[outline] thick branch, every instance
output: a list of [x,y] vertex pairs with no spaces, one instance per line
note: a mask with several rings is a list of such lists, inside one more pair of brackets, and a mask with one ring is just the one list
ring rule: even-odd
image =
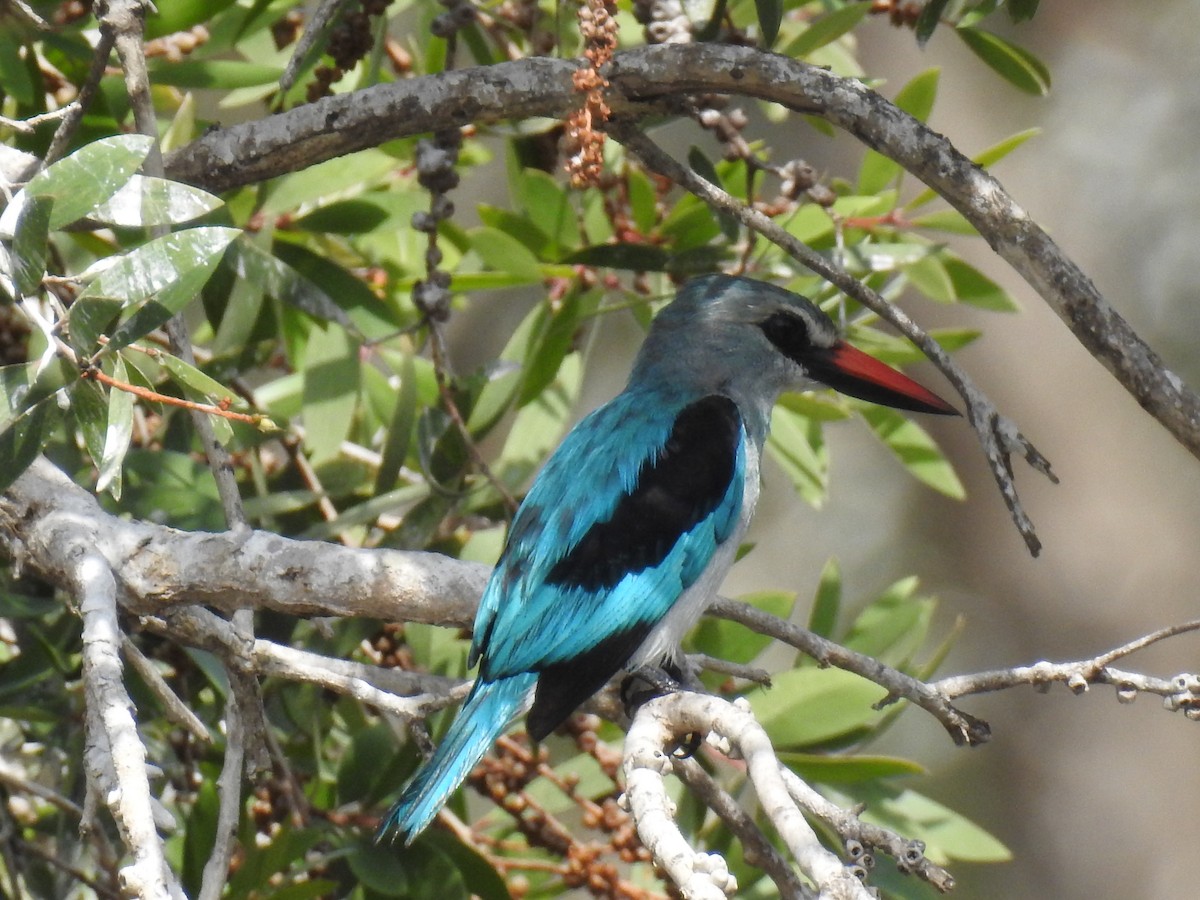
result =
[[20,563],[52,584],[69,587],[69,572],[62,570],[55,548],[64,541],[83,540],[110,563],[118,577],[122,604],[136,613],[159,615],[176,606],[200,603],[229,612],[248,605],[296,615],[355,615],[462,627],[469,625],[490,569],[484,566],[467,564],[436,554],[375,550],[356,550],[316,541],[298,541],[259,531],[235,533],[189,533],[126,520],[105,513],[92,495],[77,486],[49,462],[40,458],[0,498],[0,537]]
[[[689,93],[718,92],[757,97],[827,119],[895,161],[933,188],[967,219],[1061,317],[1078,339],[1165,428],[1200,458],[1200,397],[1184,385],[1101,296],[1092,283],[994,179],[953,148],[951,143],[858,82],[806,64],[749,48],[709,44],[647,46],[617,55],[605,73],[611,85],[608,102],[615,115],[645,113],[644,103],[667,103]],[[169,175],[216,191],[273,177],[390,140],[451,125],[564,114],[580,101],[570,80],[578,62],[535,58],[382,85],[325,100],[262,120],[205,135],[166,160]]]

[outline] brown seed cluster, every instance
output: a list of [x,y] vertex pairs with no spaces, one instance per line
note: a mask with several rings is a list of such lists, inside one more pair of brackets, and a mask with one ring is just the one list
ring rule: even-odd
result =
[[572,77],[575,90],[584,95],[583,105],[569,114],[563,143],[567,154],[567,169],[573,187],[598,186],[603,170],[603,151],[605,136],[600,127],[609,117],[611,110],[604,101],[603,92],[609,85],[599,70],[610,61],[617,44],[618,29],[615,3],[611,0],[584,0],[577,13],[585,47],[584,54],[591,67],[578,69]]

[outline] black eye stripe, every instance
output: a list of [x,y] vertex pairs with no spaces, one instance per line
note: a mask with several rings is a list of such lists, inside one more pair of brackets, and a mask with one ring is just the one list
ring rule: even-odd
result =
[[779,351],[790,358],[795,359],[811,349],[812,343],[807,324],[800,316],[783,312],[776,312],[758,324],[764,334]]

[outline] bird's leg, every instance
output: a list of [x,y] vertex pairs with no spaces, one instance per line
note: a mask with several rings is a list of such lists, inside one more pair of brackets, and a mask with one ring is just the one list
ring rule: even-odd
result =
[[[632,719],[638,708],[650,700],[665,695],[686,690],[702,690],[694,672],[672,659],[668,659],[660,666],[642,666],[629,673],[620,685],[620,697],[627,716]],[[675,755],[681,759],[689,758],[698,751],[704,735],[690,731],[676,748]]]

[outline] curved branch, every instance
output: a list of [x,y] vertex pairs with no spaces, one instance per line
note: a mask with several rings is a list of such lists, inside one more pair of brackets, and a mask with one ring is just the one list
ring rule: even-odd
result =
[[229,612],[249,606],[297,615],[350,615],[463,627],[469,626],[490,568],[461,562],[433,553],[351,549],[317,541],[291,540],[268,532],[192,533],[122,519],[105,512],[93,496],[75,484],[47,460],[39,458],[0,498],[0,537],[20,563],[53,585],[67,587],[69,572],[62,569],[55,547],[64,541],[81,540],[105,557],[118,575],[122,605],[134,612],[159,616],[173,606],[201,604]]
[[[1081,342],[1158,421],[1195,456],[1200,457],[1200,396],[1188,389],[1105,300],[1092,283],[994,179],[964,156],[947,140],[859,82],[810,65],[746,47],[711,44],[647,46],[617,54],[604,72],[611,86],[606,100],[616,116],[645,113],[647,104],[671,102],[683,94],[714,92],[752,96],[826,119],[904,167],[956,208],[1046,301]],[[215,190],[223,190],[298,170],[331,158],[451,124],[486,123],[539,116],[562,116],[580,102],[571,80],[579,61],[532,58],[377,86],[206,135],[171,155],[166,162],[168,176]]]

